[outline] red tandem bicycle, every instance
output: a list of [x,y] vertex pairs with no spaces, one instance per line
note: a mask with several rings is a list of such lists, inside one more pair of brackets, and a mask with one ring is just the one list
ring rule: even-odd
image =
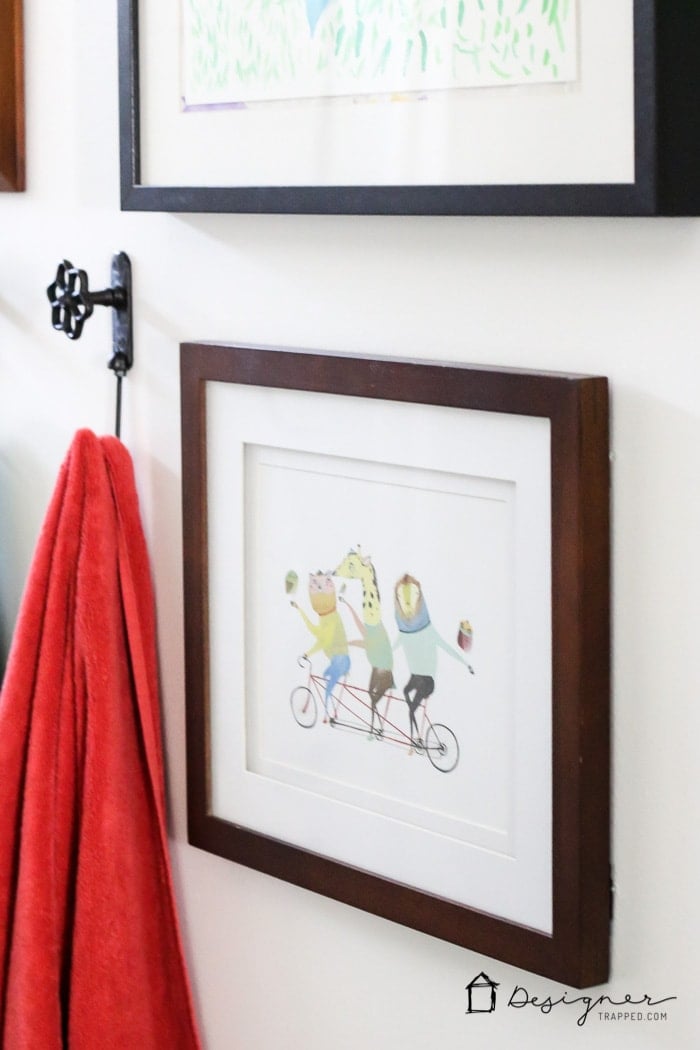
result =
[[[460,753],[457,737],[447,725],[431,722],[427,710],[427,701],[423,702],[416,716],[419,726],[419,738],[415,740],[397,724],[401,710],[408,708],[404,697],[392,692],[386,692],[376,705],[375,715],[379,728],[372,728],[372,709],[368,690],[343,679],[326,702],[325,697],[326,679],[312,671],[311,662],[307,657],[299,657],[299,666],[308,668],[307,682],[294,688],[289,696],[293,717],[300,727],[310,729],[317,723],[319,707],[324,714],[324,719],[332,728],[365,733],[377,740],[426,755],[433,767],[443,773],[449,773],[457,767]],[[408,710],[404,722],[408,723]]]

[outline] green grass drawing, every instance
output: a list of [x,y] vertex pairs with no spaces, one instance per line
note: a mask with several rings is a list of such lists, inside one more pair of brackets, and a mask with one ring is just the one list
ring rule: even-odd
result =
[[187,93],[198,100],[215,101],[276,97],[293,98],[303,94],[370,93],[381,89],[401,92],[467,85],[557,81],[563,60],[575,52],[576,0],[328,0],[313,27],[306,0],[183,0]]

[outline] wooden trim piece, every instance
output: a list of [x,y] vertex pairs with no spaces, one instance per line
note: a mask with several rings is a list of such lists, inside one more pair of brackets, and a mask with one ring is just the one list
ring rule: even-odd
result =
[[0,22],[2,29],[0,36],[0,191],[21,191],[25,189],[25,142],[23,17],[22,0],[0,0]]

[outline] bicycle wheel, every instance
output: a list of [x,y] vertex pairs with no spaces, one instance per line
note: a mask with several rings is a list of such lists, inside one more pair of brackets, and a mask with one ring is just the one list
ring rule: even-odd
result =
[[436,723],[429,726],[425,740],[425,750],[432,765],[441,772],[448,773],[455,768],[459,760],[459,744],[453,731],[443,724]]
[[312,692],[307,686],[298,686],[290,693],[290,704],[295,721],[304,728],[311,728],[315,724],[317,716],[316,702]]

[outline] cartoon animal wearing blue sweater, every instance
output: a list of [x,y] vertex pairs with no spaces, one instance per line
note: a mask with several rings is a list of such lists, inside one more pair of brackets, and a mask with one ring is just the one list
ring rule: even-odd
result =
[[473,674],[473,670],[458,651],[441,637],[431,622],[420,582],[413,576],[406,574],[395,584],[395,617],[399,632],[393,648],[402,647],[407,660],[410,676],[403,692],[409,711],[409,729],[412,741],[419,744],[419,734],[416,713],[422,702],[434,692],[439,648],[462,664]]

